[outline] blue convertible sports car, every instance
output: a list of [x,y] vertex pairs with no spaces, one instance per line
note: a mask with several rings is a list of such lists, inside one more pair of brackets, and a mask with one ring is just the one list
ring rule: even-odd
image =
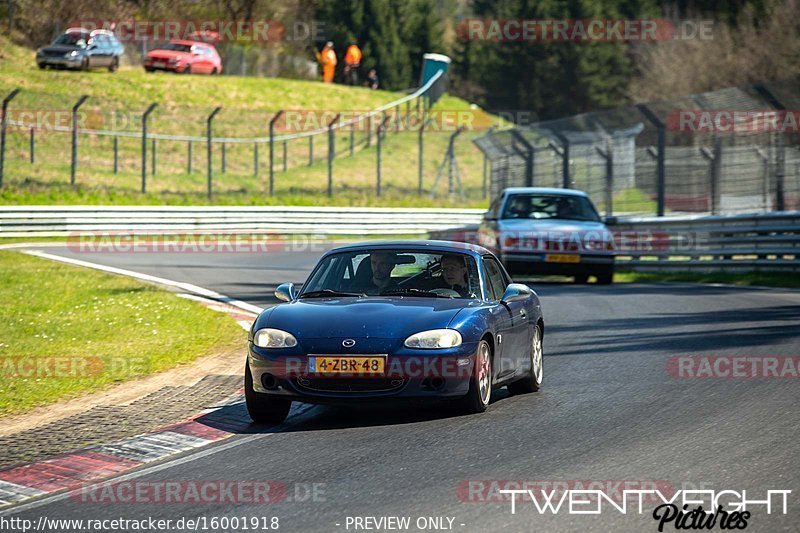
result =
[[514,394],[537,391],[542,381],[542,341],[544,326],[539,299],[529,286],[513,283],[496,257],[481,246],[443,241],[397,241],[358,244],[339,247],[324,254],[299,292],[289,283],[279,286],[274,294],[285,302],[262,312],[249,332],[245,385],[247,409],[253,421],[275,423],[285,420],[293,400],[315,403],[401,399],[448,399],[458,401],[466,412],[484,412],[494,389],[505,385]]

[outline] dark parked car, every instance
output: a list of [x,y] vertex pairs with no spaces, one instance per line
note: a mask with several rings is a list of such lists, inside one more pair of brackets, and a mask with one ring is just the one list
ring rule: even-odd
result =
[[590,275],[594,275],[600,284],[612,284],[614,271],[614,237],[605,224],[616,223],[615,217],[601,218],[586,192],[568,189],[525,187],[506,188],[492,203],[485,215],[478,232],[478,243],[496,253],[511,274],[528,275],[560,275],[573,276],[577,283],[586,283]]
[[292,401],[319,403],[359,402],[368,403],[389,399],[450,400],[459,403],[466,412],[484,412],[495,388],[506,386],[514,395],[538,390],[542,381],[542,341],[544,326],[539,298],[528,286],[513,283],[497,258],[481,246],[443,241],[392,241],[350,245],[330,250],[321,259],[298,294],[292,283],[279,286],[274,294],[285,303],[264,310],[250,329],[245,377],[245,393],[248,412],[254,421],[277,423],[287,417]]
[[47,67],[69,69],[88,70],[92,68],[106,68],[111,72],[117,71],[120,63],[120,59],[124,52],[124,47],[112,32],[105,30],[95,30],[91,31],[79,28],[71,28],[56,38],[52,44],[37,50],[36,59],[37,65],[42,69]]

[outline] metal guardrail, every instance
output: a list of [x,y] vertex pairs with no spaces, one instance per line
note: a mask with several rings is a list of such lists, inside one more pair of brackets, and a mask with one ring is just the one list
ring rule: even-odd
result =
[[[766,270],[800,271],[800,210],[759,214],[718,216],[634,217],[622,219],[609,229],[614,233],[615,261],[618,267],[629,268],[639,271],[679,271],[692,270],[743,271]],[[478,224],[474,223],[458,228],[431,232],[432,238],[472,242],[476,241]]]
[[428,209],[329,207],[234,207],[212,206],[194,207],[174,206],[2,206],[0,210],[0,237],[70,236],[82,232],[104,232],[148,234],[211,233],[265,233],[331,235],[366,235],[425,234],[430,231],[445,230],[479,222],[483,210],[477,209]]
[[631,267],[638,271],[719,270],[800,270],[800,211],[782,212],[748,215],[675,217],[671,218],[651,217],[625,220],[613,228],[615,232],[645,232],[651,237],[648,244],[618,253],[616,259],[617,266]]

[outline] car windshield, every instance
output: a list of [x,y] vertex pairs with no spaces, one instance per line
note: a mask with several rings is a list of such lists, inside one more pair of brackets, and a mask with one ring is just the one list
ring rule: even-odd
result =
[[158,49],[165,50],[183,52],[187,53],[191,52],[191,45],[176,43],[168,43]]
[[88,33],[73,32],[71,33],[66,33],[59,36],[52,44],[57,45],[62,45],[77,46],[81,48],[85,48],[89,37]]
[[583,196],[551,194],[515,194],[510,196],[506,202],[501,219],[560,219],[590,221],[600,221],[600,217],[589,199]]
[[378,249],[336,253],[326,257],[322,260],[304,286],[299,298],[341,297],[352,296],[366,297],[379,296],[401,296],[435,298],[480,298],[480,288],[476,262],[470,255],[456,252],[448,253],[413,250],[382,248]]

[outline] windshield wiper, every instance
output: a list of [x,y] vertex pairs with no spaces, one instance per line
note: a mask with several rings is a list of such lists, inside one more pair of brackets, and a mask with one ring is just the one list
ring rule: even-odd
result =
[[384,291],[380,293],[381,296],[394,295],[407,295],[427,297],[446,298],[451,298],[452,300],[453,296],[444,295],[429,291],[427,291],[415,288],[402,288],[398,289],[392,289]]
[[355,293],[349,292],[337,291],[330,289],[319,290],[306,292],[301,294],[299,298],[331,297],[359,297],[366,296],[366,293]]

